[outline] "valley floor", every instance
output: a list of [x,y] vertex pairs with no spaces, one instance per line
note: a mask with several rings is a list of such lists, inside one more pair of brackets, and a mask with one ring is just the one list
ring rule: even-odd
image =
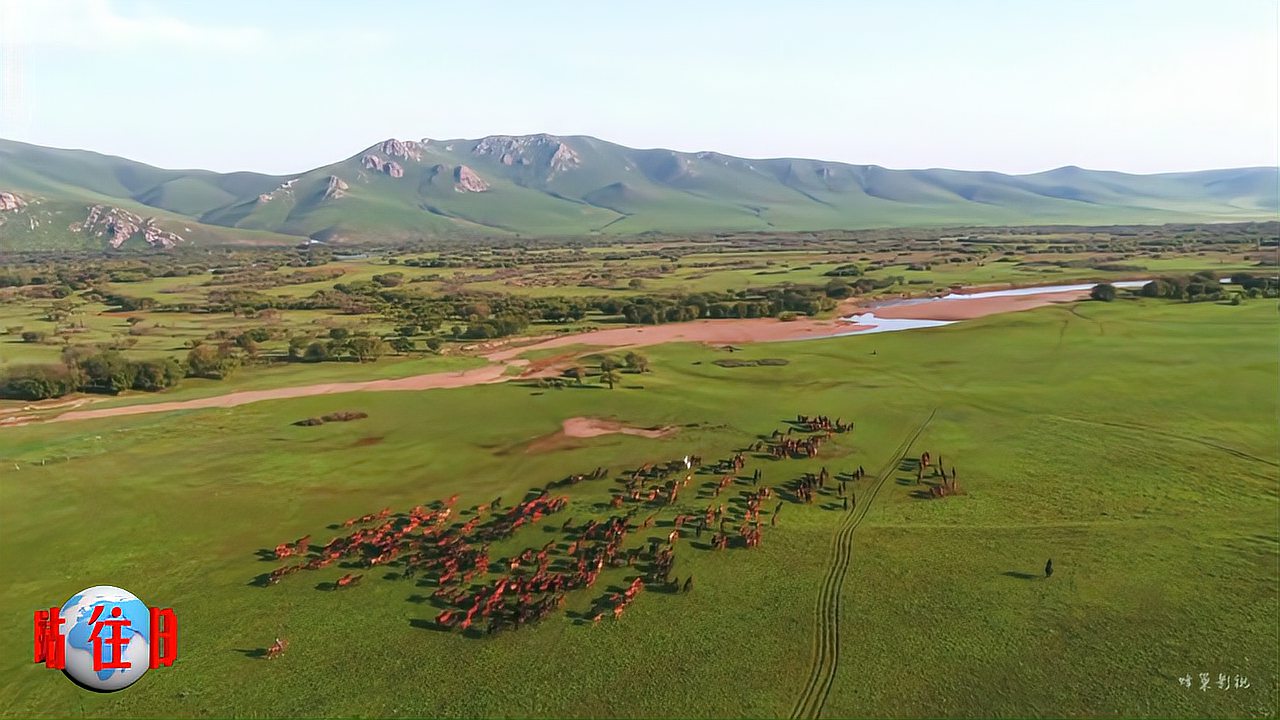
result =
[[[621,385],[549,389],[508,382],[417,392],[327,394],[183,411],[0,429],[0,556],[9,578],[0,596],[0,688],[3,716],[385,715],[586,717],[973,716],[1273,717],[1280,706],[1280,551],[1274,306],[1127,300],[1110,303],[1068,303],[914,332],[745,345],[734,360],[785,359],[786,365],[722,367],[725,352],[687,341],[650,347],[650,373],[624,375]],[[586,620],[599,595],[625,587],[636,573],[628,567],[606,570],[596,589],[571,593],[565,610],[530,628],[478,638],[437,628],[432,586],[366,569],[363,585],[337,592],[325,588],[347,569],[308,570],[267,588],[253,582],[280,563],[260,561],[259,551],[310,533],[323,544],[344,519],[388,507],[399,510],[457,494],[464,509],[504,496],[509,506],[531,489],[603,465],[609,478],[568,486],[569,508],[493,546],[495,559],[564,540],[560,523],[604,517],[627,469],[697,453],[713,463],[786,426],[798,413],[854,420],[854,432],[835,436],[811,460],[776,460],[751,452],[739,477],[759,470],[785,501],[776,527],[766,524],[761,547],[716,551],[690,535],[676,541],[676,576],[697,578],[689,594],[645,589],[621,619]],[[120,694],[92,695],[29,661],[29,612],[106,581],[176,610],[183,628],[180,660]],[[738,478],[718,497],[708,487],[719,475],[700,475],[675,506],[639,510],[659,516],[659,527],[629,534],[628,548],[667,538],[663,522],[718,502],[734,507],[755,486]],[[788,488],[804,472],[845,471],[862,465],[869,477],[849,484],[858,499],[848,512],[828,493],[811,504],[791,502]],[[958,469],[959,495],[923,500],[911,458],[925,449]],[[578,417],[593,427],[676,428],[656,435],[576,432],[539,444]],[[297,428],[294,421],[339,410],[365,411],[364,420]],[[1199,673],[1247,677],[1249,688],[1200,691]],[[256,657],[277,636],[290,640],[289,652],[270,663]],[[1041,575],[1048,557],[1058,569],[1050,580]]]

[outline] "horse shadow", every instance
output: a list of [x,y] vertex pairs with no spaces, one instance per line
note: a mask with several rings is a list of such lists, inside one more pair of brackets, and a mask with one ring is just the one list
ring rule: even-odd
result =
[[1006,571],[1001,575],[1023,580],[1032,580],[1037,579],[1041,576],[1035,574],[1016,571]]
[[240,653],[246,657],[252,659],[265,659],[268,653],[268,648],[254,648],[250,649],[238,648],[233,651]]
[[249,586],[266,588],[270,585],[270,573],[262,573],[251,580],[246,584]]
[[450,628],[441,625],[433,619],[412,618],[408,621],[410,626],[417,629],[434,631],[439,632],[450,632]]
[[275,550],[270,548],[263,548],[256,551],[256,555],[260,561],[267,562],[272,562],[277,560]]
[[918,458],[906,457],[900,461],[898,469],[903,472],[916,472],[920,468],[921,464]]

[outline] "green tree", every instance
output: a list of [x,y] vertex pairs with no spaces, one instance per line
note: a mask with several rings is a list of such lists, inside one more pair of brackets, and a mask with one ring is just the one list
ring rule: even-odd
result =
[[61,396],[76,390],[79,385],[74,372],[67,367],[59,365],[29,365],[8,368],[0,379],[0,397],[24,400],[42,400]]
[[1144,284],[1139,293],[1144,297],[1156,298],[1161,297],[1168,297],[1170,290],[1170,284],[1161,279],[1157,279]]
[[84,376],[86,390],[116,394],[133,386],[137,376],[137,368],[116,351],[109,350],[85,358],[79,363]]
[[633,351],[626,353],[624,359],[626,367],[637,373],[644,373],[648,371],[649,367],[649,361],[647,357]]
[[581,366],[573,366],[564,372],[565,376],[570,377],[575,379],[580,386],[587,374],[585,369]]
[[133,389],[153,392],[176,386],[181,380],[183,373],[179,363],[172,358],[165,358],[161,360],[149,360],[138,362],[136,366],[136,372],[131,386]]
[[375,360],[385,354],[387,350],[387,343],[380,338],[373,336],[358,336],[350,338],[347,342],[347,346],[360,363]]
[[615,370],[611,369],[601,373],[599,380],[600,384],[607,384],[612,390],[616,384],[621,382],[621,375]]
[[306,348],[302,355],[303,360],[307,362],[321,362],[330,359],[330,351],[327,343],[320,341],[312,341]]
[[239,364],[239,360],[229,347],[203,344],[189,350],[186,360],[187,372],[188,376],[216,379],[223,379],[232,374]]
[[308,345],[312,342],[311,338],[304,336],[294,336],[290,338],[288,346],[288,357],[294,360],[301,359]]

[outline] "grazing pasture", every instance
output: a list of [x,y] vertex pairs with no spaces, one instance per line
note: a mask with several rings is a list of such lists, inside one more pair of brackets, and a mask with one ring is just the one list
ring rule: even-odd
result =
[[[719,367],[723,352],[693,343],[649,347],[649,369],[611,390],[596,384],[549,389],[524,380],[456,389],[316,396],[218,409],[0,428],[0,549],[9,580],[0,593],[0,683],[6,716],[311,715],[569,716],[1128,715],[1192,717],[1273,715],[1280,702],[1278,488],[1275,315],[1270,302],[1187,304],[1147,300],[1072,303],[911,332],[744,346],[731,356],[755,366]],[[345,519],[455,500],[457,525],[499,496],[507,507],[568,476],[605,467],[608,475],[549,489],[566,507],[491,544],[494,561],[553,543],[563,558],[574,527],[627,512],[610,506],[631,470],[693,453],[707,465],[742,454],[739,470],[699,473],[676,501],[638,510],[621,549],[668,543],[672,518],[721,504],[741,518],[746,494],[768,485],[759,546],[713,549],[709,538],[683,535],[672,542],[681,592],[647,584],[617,620],[591,621],[602,596],[623,592],[643,570],[607,566],[591,588],[568,591],[563,609],[520,629],[478,636],[439,624],[438,573],[405,578],[400,565],[306,569],[265,587],[260,578],[280,565],[270,549],[309,535],[313,546],[350,532]],[[29,661],[29,613],[97,582],[111,582],[176,611],[182,627],[180,661],[121,694],[89,695]],[[855,426],[820,442],[815,457],[777,459],[749,448],[770,441],[801,414],[837,417]],[[675,428],[656,437],[611,433],[532,450],[530,444],[582,416],[643,428]],[[940,481],[916,467],[924,451],[956,476],[961,493],[935,499],[920,491]],[[1249,689],[1182,688],[1177,678],[1203,672],[1247,676]],[[864,478],[819,486],[812,502],[797,501],[804,476],[841,476],[862,466]],[[351,408],[369,417],[305,428],[292,423]],[[341,578],[358,574],[362,580],[334,590]]]

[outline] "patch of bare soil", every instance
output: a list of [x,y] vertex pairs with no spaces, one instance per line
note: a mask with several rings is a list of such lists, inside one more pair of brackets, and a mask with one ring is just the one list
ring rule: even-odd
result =
[[537,438],[522,445],[514,447],[500,453],[505,455],[520,451],[529,454],[536,454],[576,448],[583,445],[579,440],[611,434],[622,434],[650,438],[660,438],[670,436],[679,430],[674,426],[663,426],[646,428],[630,426],[618,421],[600,418],[574,417],[564,421],[560,430]]
[[562,433],[569,437],[584,438],[616,433],[632,435],[650,438],[659,438],[673,434],[678,429],[673,426],[665,426],[645,428],[629,426],[617,421],[598,418],[584,417],[573,417],[564,421],[562,425]]

